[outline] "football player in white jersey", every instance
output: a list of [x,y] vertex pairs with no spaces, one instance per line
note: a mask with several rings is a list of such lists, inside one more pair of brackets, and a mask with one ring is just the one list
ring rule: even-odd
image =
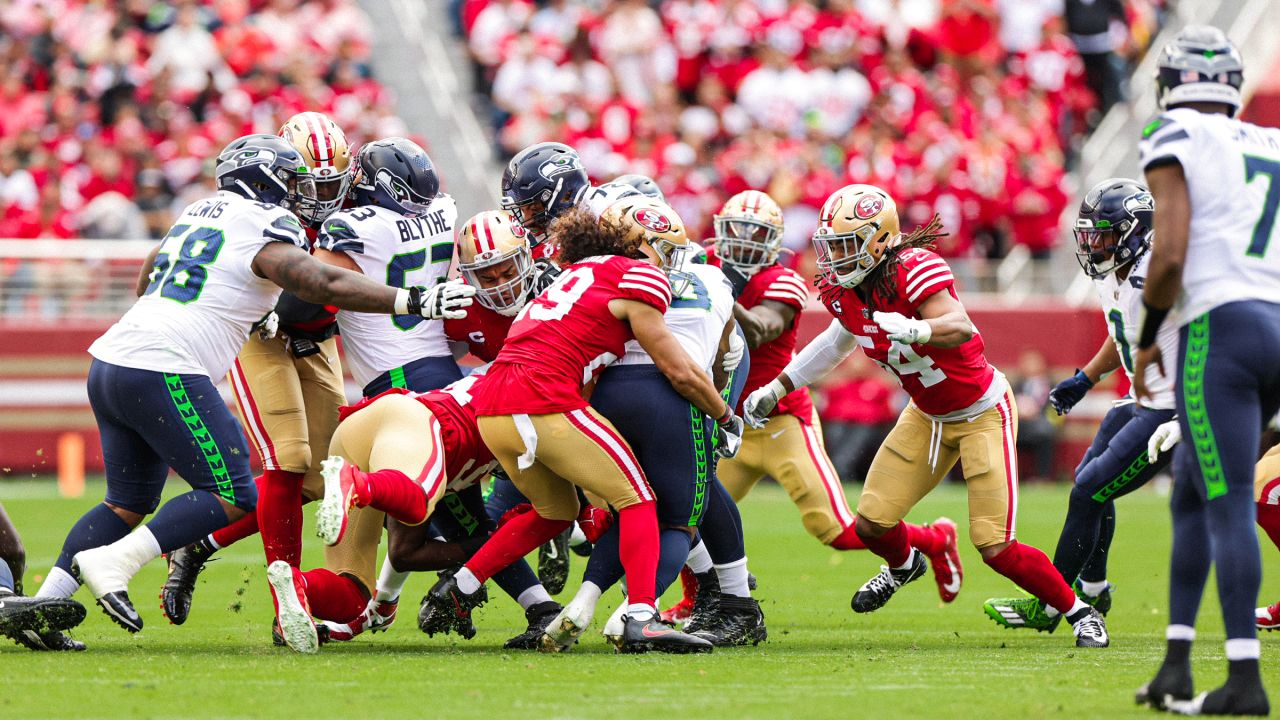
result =
[[[326,219],[318,235],[316,257],[323,262],[355,271],[395,287],[434,286],[447,280],[453,253],[453,230],[458,213],[452,197],[439,193],[440,181],[426,151],[409,139],[393,137],[364,144],[353,161],[353,180],[349,194],[353,207],[341,210]],[[449,347],[442,322],[427,322],[421,316],[397,315],[390,318],[380,314],[343,310],[337,313],[348,367],[367,398],[394,387],[424,392],[444,386],[462,377]]]
[[[1117,401],[1105,417],[1089,449],[1076,469],[1074,485],[1053,562],[1067,583],[1073,583],[1079,595],[1105,615],[1111,607],[1111,590],[1106,578],[1106,563],[1115,523],[1114,500],[1139,488],[1169,464],[1169,456],[1150,455],[1147,441],[1157,428],[1175,416],[1172,379],[1155,374],[1150,384],[1152,398],[1140,406],[1130,396]],[[1098,381],[1118,368],[1133,377],[1133,348],[1137,346],[1142,290],[1147,271],[1154,210],[1152,197],[1145,186],[1135,180],[1116,178],[1102,181],[1089,190],[1082,201],[1074,230],[1077,243],[1077,258],[1084,272],[1094,281],[1109,335],[1093,358],[1073,376],[1056,385],[1048,400],[1059,415],[1068,413]],[[1041,602],[1034,598],[1001,598],[986,601],[988,615],[1005,627],[1053,631],[1062,616],[1048,617]],[[1171,357],[1177,354],[1178,340],[1176,327],[1165,325],[1157,336],[1163,352]]]
[[[439,317],[461,312],[473,293],[457,286],[398,289],[317,262],[306,252],[307,240],[297,215],[316,201],[312,177],[299,152],[287,141],[272,135],[249,135],[233,141],[216,159],[218,194],[188,206],[142,268],[148,279],[137,303],[88,350],[94,357],[88,377],[88,393],[100,430],[107,481],[105,501],[85,514],[70,532],[57,562],[37,594],[68,598],[83,581],[110,618],[132,633],[144,625],[127,594],[128,581],[145,563],[203,537],[254,508],[257,498],[245,439],[213,383],[224,377],[255,323],[273,309],[282,287],[307,301],[366,311]],[[130,532],[159,505],[168,469],[175,469],[193,488],[165,504],[146,527]]]
[[[1155,233],[1143,296],[1145,311],[1135,359],[1134,386],[1138,403],[1153,402],[1156,373],[1176,374],[1177,412],[1184,441],[1174,459],[1174,485],[1171,501],[1173,536],[1166,656],[1156,676],[1138,691],[1138,701],[1188,714],[1266,715],[1270,706],[1261,680],[1254,612],[1262,573],[1253,497],[1254,469],[1262,426],[1280,408],[1280,365],[1270,360],[1280,355],[1280,251],[1276,247],[1280,201],[1280,129],[1258,127],[1234,118],[1241,105],[1243,64],[1239,51],[1214,27],[1188,26],[1163,48],[1157,63],[1157,83],[1162,114],[1144,129],[1139,158],[1155,202]],[[1227,683],[1211,692],[1195,695],[1189,658],[1197,614],[1211,565],[1216,567],[1216,581],[1226,634]],[[1180,329],[1180,353],[1168,356],[1156,340],[1164,322]]]

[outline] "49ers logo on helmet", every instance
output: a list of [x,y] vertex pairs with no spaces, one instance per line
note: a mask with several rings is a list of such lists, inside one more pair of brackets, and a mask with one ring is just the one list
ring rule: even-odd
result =
[[859,200],[854,209],[854,213],[857,218],[865,220],[873,218],[881,212],[884,206],[883,198],[873,195],[866,195]]
[[665,233],[671,230],[672,224],[670,220],[662,214],[649,208],[640,208],[635,214],[635,219],[640,225],[653,232],[658,233]]

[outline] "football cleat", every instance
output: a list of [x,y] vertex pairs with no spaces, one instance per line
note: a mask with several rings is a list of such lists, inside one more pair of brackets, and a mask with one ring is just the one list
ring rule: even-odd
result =
[[347,525],[349,512],[356,504],[362,472],[343,458],[338,456],[332,456],[322,462],[321,473],[324,480],[324,494],[316,513],[316,534],[329,546],[337,544],[344,535]]
[[549,594],[556,595],[563,591],[569,575],[569,540],[572,530],[571,526],[551,540],[539,547],[537,573],[539,580]]
[[1191,716],[1207,715],[1212,716],[1268,716],[1270,710],[1267,696],[1260,682],[1252,682],[1244,687],[1234,686],[1229,679],[1228,684],[1206,693],[1202,693],[1190,700],[1166,699],[1165,707],[1169,711],[1176,714]]
[[476,629],[472,620],[472,610],[488,602],[487,589],[483,584],[473,593],[463,593],[458,586],[454,571],[442,571],[439,575],[439,579],[424,598],[419,615],[419,627],[430,636],[438,632],[456,632],[467,640],[475,636]]
[[[368,612],[367,610],[348,623],[340,623],[332,621],[320,620],[316,622],[318,638],[322,634],[326,637],[320,637],[321,645],[328,640],[336,642],[347,642],[353,640],[368,629]],[[274,625],[273,630],[273,638],[278,635],[280,639],[279,644],[284,644],[283,635],[279,635],[279,625]]]
[[1039,599],[1032,597],[1020,598],[995,598],[987,600],[983,607],[985,613],[997,624],[1007,629],[1027,628],[1042,632],[1054,633],[1062,618],[1061,614],[1050,616],[1045,610],[1045,604]]
[[625,631],[625,625],[626,611],[628,606],[624,597],[623,601],[615,611],[610,616],[602,629],[602,634],[608,643],[614,646],[616,651],[620,649]]
[[1158,710],[1168,710],[1171,703],[1191,701],[1194,696],[1192,673],[1190,663],[1169,663],[1166,659],[1152,680],[1138,689],[1135,695],[1135,702],[1140,705],[1145,705]]
[[963,569],[958,550],[958,533],[956,523],[947,517],[941,517],[931,523],[931,527],[943,533],[947,542],[940,552],[928,556],[940,598],[945,604],[954,601],[960,591],[963,579]]
[[171,623],[177,625],[183,624],[189,615],[196,580],[205,563],[214,552],[202,540],[167,554],[168,576],[161,592],[162,610]]
[[1096,608],[1089,607],[1076,611],[1076,616],[1067,618],[1071,624],[1076,640],[1075,646],[1085,648],[1103,648],[1109,646],[1109,637],[1103,616]]
[[44,636],[62,635],[61,631],[75,627],[85,619],[86,610],[82,604],[70,598],[40,597],[28,597],[4,592],[0,597],[0,634],[13,640],[17,643],[32,649],[43,650],[51,649],[43,641]]
[[1270,631],[1280,629],[1280,603],[1275,604],[1264,608],[1257,608],[1255,612],[1256,624],[1257,629]]
[[887,566],[881,566],[881,571],[858,589],[851,599],[851,608],[858,613],[865,613],[874,611],[884,606],[899,588],[918,579],[924,574],[927,564],[925,557],[919,550],[912,548],[908,567],[901,569],[892,569]]
[[707,640],[717,647],[723,647],[750,644],[754,646],[767,639],[767,629],[765,625],[763,613],[757,601],[753,598],[724,595],[720,597],[715,615],[701,628],[691,633],[696,636]]
[[644,653],[651,650],[661,652],[679,654],[711,652],[715,647],[708,640],[682,632],[662,623],[656,612],[634,615],[628,614],[624,616],[624,627],[621,642],[616,646],[619,653],[630,654]]
[[24,635],[13,638],[17,643],[31,650],[39,652],[77,652],[86,650],[85,644],[72,638],[64,632],[58,631],[54,631],[45,633]]
[[121,567],[111,551],[104,546],[78,552],[72,560],[72,573],[89,590],[105,613],[117,624],[131,633],[139,632],[143,627],[143,621],[128,596],[127,588],[130,577]]
[[559,603],[552,601],[545,601],[533,605],[524,611],[528,623],[526,631],[506,641],[503,645],[504,649],[513,649],[532,650],[537,649],[540,640],[551,623],[558,615],[562,609]]
[[386,631],[395,621],[398,608],[398,597],[392,600],[384,601],[371,600],[366,610],[366,618],[365,628],[372,632],[379,632]]
[[1079,579],[1073,586],[1076,596],[1096,609],[1105,617],[1111,608],[1112,604],[1112,594],[1115,588],[1109,582],[1101,592],[1096,595],[1090,595],[1086,593],[1081,589]]
[[697,591],[694,599],[693,608],[683,628],[685,632],[693,634],[706,627],[717,615],[721,598],[720,588],[716,571],[712,570],[704,573],[696,574]]
[[572,601],[566,606],[550,621],[538,642],[539,651],[547,653],[563,652],[569,650],[589,627],[593,618],[595,608],[594,603]]
[[296,570],[286,562],[278,560],[268,566],[267,577],[277,603],[277,622],[281,635],[288,647],[299,653],[308,654],[318,652],[319,640],[315,623],[312,619],[304,590],[295,576]]
[[[321,621],[316,624],[317,638],[320,645],[325,644],[331,640],[338,640],[331,635],[334,629],[344,629],[351,630],[348,626],[335,623],[328,621]],[[283,647],[288,646],[279,625],[278,618],[273,618],[271,626],[272,644],[277,647]],[[347,640],[353,639],[354,636],[345,638]]]

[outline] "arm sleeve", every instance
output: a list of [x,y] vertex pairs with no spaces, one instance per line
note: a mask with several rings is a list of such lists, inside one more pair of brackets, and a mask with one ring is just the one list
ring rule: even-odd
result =
[[619,298],[639,301],[657,308],[660,312],[665,313],[672,300],[670,282],[662,271],[646,263],[633,265],[624,271],[618,283]]
[[1143,129],[1143,138],[1139,144],[1139,153],[1140,165],[1144,171],[1158,166],[1176,162],[1186,167],[1194,165],[1191,155],[1194,149],[1189,124],[1180,113],[1169,112],[1162,115]]
[[346,218],[330,217],[325,222],[317,237],[317,247],[328,251],[350,253],[363,254],[364,244],[351,224]]
[[857,338],[843,327],[838,320],[833,320],[827,329],[817,336],[807,345],[788,363],[783,372],[790,378],[797,389],[811,384],[835,369],[847,357],[858,348]]

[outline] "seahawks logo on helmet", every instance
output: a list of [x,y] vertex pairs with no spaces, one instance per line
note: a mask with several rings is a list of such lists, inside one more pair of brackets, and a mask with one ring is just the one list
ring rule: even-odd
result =
[[269,149],[261,148],[246,148],[236,153],[232,156],[226,159],[226,161],[233,163],[235,167],[243,167],[254,164],[273,164],[276,158],[276,154]]
[[1154,211],[1154,201],[1153,197],[1150,193],[1142,192],[1126,197],[1123,203],[1124,209],[1131,213],[1135,213],[1142,210],[1150,211]]
[[552,179],[559,175],[583,169],[577,156],[566,154],[560,154],[546,161],[539,166],[539,174],[546,179]]

